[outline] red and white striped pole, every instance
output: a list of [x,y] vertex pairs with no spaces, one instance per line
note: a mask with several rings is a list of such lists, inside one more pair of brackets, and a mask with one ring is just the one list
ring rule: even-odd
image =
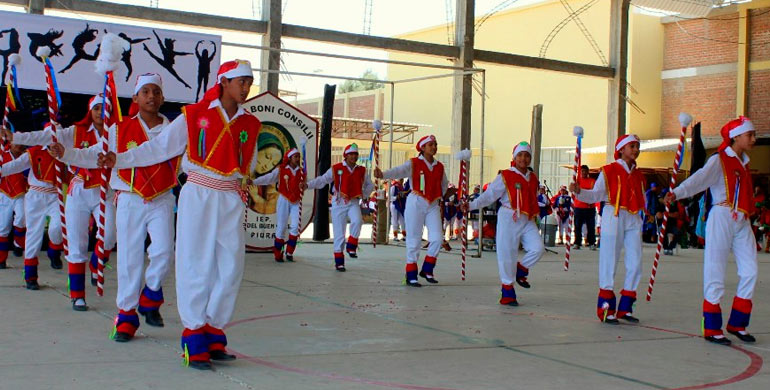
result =
[[[58,96],[55,89],[55,72],[48,58],[51,50],[46,47],[40,47],[36,54],[43,60],[46,79],[49,120],[49,125],[52,131],[52,142],[57,143],[55,122],[57,122],[59,104],[58,100]],[[65,256],[68,255],[68,238],[66,226],[65,208],[64,199],[64,163],[58,160],[54,161],[55,177],[55,184],[57,191],[57,201],[59,210],[62,235],[63,240],[62,245]]]
[[468,167],[471,156],[471,151],[467,149],[461,151],[456,154],[456,158],[460,161],[459,171],[458,190],[457,196],[460,201],[462,211],[461,232],[460,236],[461,240],[461,280],[465,282],[466,276],[466,263],[467,241],[467,225],[468,213],[465,206],[467,204],[469,183],[468,182]]
[[[573,191],[571,195],[572,202],[571,200],[567,230],[565,251],[564,272],[569,270],[571,246],[571,236],[574,219],[574,213],[575,203],[577,199],[576,195]],[[583,128],[579,126],[575,126],[573,129],[573,134],[576,138],[576,146],[573,170],[572,183],[578,183],[578,172],[580,168],[582,143],[582,139],[584,132]]]
[[[686,130],[693,118],[687,113],[680,113],[679,120],[681,127],[679,143],[675,157],[671,179],[669,183],[669,192],[672,192],[676,183],[676,178],[680,165],[682,155],[684,151]],[[658,237],[657,246],[647,292],[646,300],[650,302],[656,275],[663,242],[666,232],[667,222],[670,206],[666,204],[661,228]]]
[[[372,244],[375,248],[378,234],[378,216],[379,202],[380,180],[375,177],[375,203],[373,216],[372,239]],[[373,143],[374,165],[375,169],[380,169],[379,156],[379,145],[382,126],[382,122],[379,120],[373,120],[373,126],[375,133]]]

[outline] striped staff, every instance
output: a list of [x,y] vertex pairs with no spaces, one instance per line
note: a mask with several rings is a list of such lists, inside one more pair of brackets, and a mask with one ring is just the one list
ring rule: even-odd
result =
[[[108,140],[108,129],[122,120],[113,73],[119,66],[123,52],[129,50],[126,41],[114,34],[108,33],[103,37],[99,56],[96,61],[96,73],[104,75],[105,81],[103,89],[104,102],[102,108],[103,130],[101,136],[102,152],[105,156],[109,153]],[[98,221],[98,229],[97,242],[95,250],[98,259],[97,274],[97,295],[103,296],[104,274],[104,266],[106,261],[104,244],[105,232],[105,220],[108,180],[110,173],[109,168],[101,168],[100,199]]]
[[[372,239],[372,244],[375,248],[378,234],[378,212],[380,184],[379,179],[375,178],[375,203],[373,216]],[[372,148],[374,156],[374,165],[375,169],[380,169],[379,158],[379,145],[382,126],[382,122],[379,120],[373,120],[373,128],[375,129],[375,133]]]
[[[52,142],[57,143],[55,122],[57,124],[58,116],[58,112],[61,100],[55,76],[56,73],[49,59],[50,50],[46,45],[38,48],[36,55],[41,58],[44,65],[46,84],[49,119],[49,123],[52,131]],[[58,160],[54,162],[55,176],[55,185],[57,189],[57,199],[59,210],[62,235],[63,239],[62,243],[64,254],[68,254],[68,237],[66,228],[64,184],[65,164]]]
[[460,200],[462,213],[461,228],[460,236],[461,240],[461,280],[465,282],[466,274],[466,262],[467,240],[467,224],[468,214],[466,204],[467,206],[468,194],[468,166],[471,155],[471,151],[466,149],[457,153],[455,157],[460,161],[458,187],[458,192],[457,196]]
[[[306,148],[307,138],[303,136],[300,140],[301,151],[302,159],[301,163],[302,179],[303,183],[307,178],[307,171]],[[300,191],[300,199],[298,209],[298,215],[299,213],[298,220],[299,227],[301,230],[302,219],[303,203],[304,191]]]
[[[574,219],[574,213],[575,203],[577,199],[575,192],[571,194],[572,202],[571,200],[567,230],[565,252],[564,271],[568,271],[569,269],[571,245],[571,236]],[[574,183],[578,183],[578,172],[580,168],[581,159],[582,139],[584,132],[583,128],[580,126],[575,126],[573,129],[573,134],[576,138],[576,145],[572,182]]]
[[[676,183],[676,178],[680,165],[685,145],[685,137],[687,128],[692,121],[692,117],[686,113],[680,113],[679,120],[681,127],[679,143],[675,157],[671,179],[669,185],[669,192],[672,192]],[[658,237],[657,246],[647,292],[646,300],[650,302],[656,275],[664,237],[666,233],[667,221],[669,213],[670,205],[666,204],[663,218],[663,222]]]

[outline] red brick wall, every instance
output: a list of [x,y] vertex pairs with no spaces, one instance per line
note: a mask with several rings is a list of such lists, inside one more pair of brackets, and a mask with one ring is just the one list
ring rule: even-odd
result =
[[368,95],[353,97],[349,98],[349,104],[350,104],[348,116],[351,118],[372,120],[374,117],[374,110],[375,96],[374,94]]
[[752,121],[758,133],[762,133],[766,134],[770,133],[770,70],[757,71],[749,72],[748,109],[747,115]]
[[313,103],[306,103],[300,104],[299,103],[298,108],[304,112],[309,115],[315,115],[319,114],[319,109],[318,111],[319,103],[315,102],[311,102]]
[[345,114],[345,103],[344,99],[335,99],[334,103],[333,114],[334,117],[345,117],[344,112]]
[[770,8],[763,8],[761,9],[750,10],[750,41],[751,45],[750,50],[750,61],[761,61],[770,60]]
[[735,116],[737,80],[735,74],[719,74],[713,75],[663,80],[662,113],[661,111],[662,128],[661,137],[666,138],[675,138],[679,136],[678,114],[683,111],[690,113],[696,121],[702,122],[702,131],[704,136],[719,135],[719,130],[724,124]]
[[[703,19],[678,21],[678,23],[668,23],[664,25],[664,70],[702,66],[737,62],[738,23],[737,14],[718,16],[722,20],[709,20]],[[695,37],[702,37],[710,39],[701,39]]]

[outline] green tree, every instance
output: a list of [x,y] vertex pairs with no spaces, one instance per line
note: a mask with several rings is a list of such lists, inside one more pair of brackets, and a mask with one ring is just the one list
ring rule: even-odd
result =
[[360,78],[368,80],[367,81],[353,80],[347,80],[343,82],[340,86],[338,90],[339,93],[344,93],[377,89],[383,87],[382,83],[377,82],[379,76],[374,72],[370,69],[367,69]]

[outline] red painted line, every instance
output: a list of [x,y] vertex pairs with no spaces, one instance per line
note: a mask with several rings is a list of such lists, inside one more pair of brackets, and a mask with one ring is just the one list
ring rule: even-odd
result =
[[727,379],[718,382],[714,382],[706,384],[683,387],[672,389],[670,390],[694,390],[711,388],[736,383],[750,378],[756,375],[761,369],[763,365],[763,361],[762,357],[752,352],[736,346],[731,346],[730,348],[740,351],[750,358],[750,362],[744,371],[739,374]]

